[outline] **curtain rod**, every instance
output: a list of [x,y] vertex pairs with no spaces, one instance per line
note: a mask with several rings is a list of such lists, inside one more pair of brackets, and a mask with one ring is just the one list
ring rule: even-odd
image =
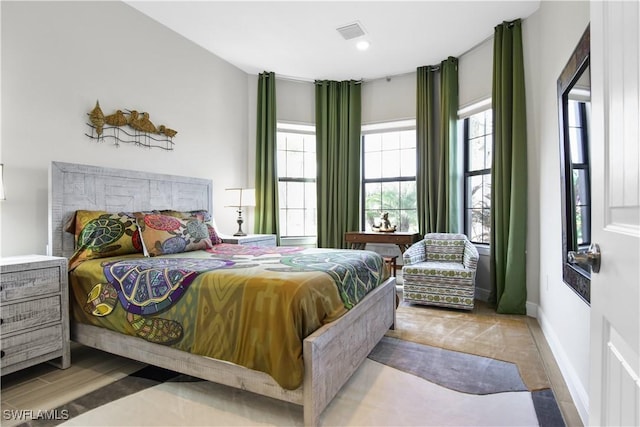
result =
[[312,83],[314,83],[315,79],[310,79],[299,77],[291,76],[276,74],[276,78],[281,80],[297,82]]

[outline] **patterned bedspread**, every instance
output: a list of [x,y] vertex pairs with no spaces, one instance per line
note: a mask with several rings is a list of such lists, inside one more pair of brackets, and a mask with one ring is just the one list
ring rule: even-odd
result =
[[311,249],[285,247],[252,247],[221,243],[208,250],[149,258],[131,255],[85,261],[70,273],[72,312],[75,321],[100,326],[193,353],[228,361],[269,374],[285,389],[295,389],[302,384],[303,375],[302,340],[321,326],[340,317],[386,279],[382,258],[372,251]]

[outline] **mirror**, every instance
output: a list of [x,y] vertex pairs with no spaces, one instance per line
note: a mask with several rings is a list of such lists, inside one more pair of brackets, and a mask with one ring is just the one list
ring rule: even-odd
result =
[[591,104],[590,99],[590,32],[588,26],[558,80],[558,90],[560,137],[562,230],[562,251],[563,279],[585,302],[590,303],[590,286],[591,266],[574,261],[581,258],[569,256],[569,253],[584,252],[589,248],[591,241],[591,194],[589,149]]

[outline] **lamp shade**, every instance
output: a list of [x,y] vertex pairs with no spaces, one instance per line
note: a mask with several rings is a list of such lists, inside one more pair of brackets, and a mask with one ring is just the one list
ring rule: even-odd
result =
[[242,192],[241,198],[242,206],[255,206],[255,189],[243,189]]
[[225,188],[226,194],[226,201],[225,206],[230,207],[236,207],[238,208],[250,206],[255,206],[255,189],[235,188]]

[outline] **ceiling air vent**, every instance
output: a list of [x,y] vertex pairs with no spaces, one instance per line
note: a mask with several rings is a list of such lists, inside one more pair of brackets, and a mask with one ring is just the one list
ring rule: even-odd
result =
[[349,40],[365,35],[365,33],[363,29],[359,23],[355,21],[355,23],[350,24],[337,28],[337,31],[342,35],[345,40]]

